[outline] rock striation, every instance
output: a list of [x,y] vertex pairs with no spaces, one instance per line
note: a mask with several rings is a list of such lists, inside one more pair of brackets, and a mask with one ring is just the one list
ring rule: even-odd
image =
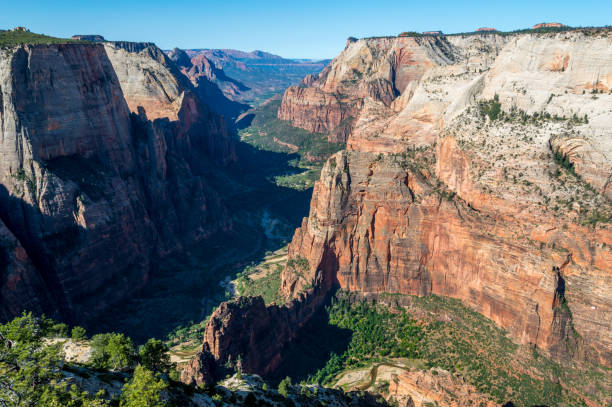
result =
[[461,60],[466,64],[479,64],[478,58],[484,58],[485,65],[493,58],[506,40],[502,37],[494,36],[490,37],[472,36],[461,39],[461,46],[456,45],[457,39],[453,37],[437,36],[423,37],[387,37],[361,40],[349,39],[343,52],[330,63],[315,79],[309,78],[302,85],[291,87],[285,92],[278,114],[279,119],[292,121],[293,125],[314,132],[329,133],[330,140],[346,142],[354,121],[364,107],[364,99],[371,99],[381,102],[387,107],[397,110],[402,106],[390,106],[399,95],[405,95],[404,99],[409,99],[414,91],[415,85],[427,71],[435,67],[453,64]]
[[405,371],[398,375],[395,375],[389,383],[389,394],[388,399],[396,401],[401,407],[423,407],[433,405],[444,407],[457,407],[472,406],[495,407],[499,405],[491,401],[472,386],[466,383],[461,379],[442,369],[432,369],[428,371],[420,371],[415,369],[410,371]]
[[206,173],[233,158],[233,150],[224,121],[201,102],[187,81],[154,44],[106,43],[99,44],[22,45],[2,51],[0,58],[0,210],[3,267],[0,276],[0,317],[6,319],[26,309],[63,317],[67,320],[81,323],[113,303],[129,296],[145,284],[156,259],[231,227],[218,195],[208,183]]
[[[307,271],[288,267],[283,271],[281,291],[288,298],[319,302],[327,287],[367,293],[437,294],[457,298],[506,329],[517,342],[538,348],[561,363],[586,361],[612,365],[612,303],[609,296],[612,289],[612,208],[609,195],[612,155],[612,124],[609,108],[612,98],[612,33],[607,29],[566,31],[562,33],[503,36],[490,33],[461,36],[382,38],[353,40],[319,77],[287,90],[278,116],[312,131],[331,131],[349,116],[353,116],[347,140],[347,149],[329,158],[314,189],[309,216],[296,231],[288,250],[290,261],[308,264]],[[225,335],[225,348],[233,346],[230,335]],[[223,332],[210,325],[210,329],[223,336]]]

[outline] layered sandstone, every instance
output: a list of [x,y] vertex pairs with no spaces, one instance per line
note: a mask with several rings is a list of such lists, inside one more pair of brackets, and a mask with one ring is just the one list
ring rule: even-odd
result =
[[[310,212],[288,247],[291,260],[308,259],[308,271],[287,269],[282,273],[282,291],[288,297],[309,301],[311,287],[321,283],[363,293],[437,294],[457,298],[505,328],[517,342],[540,348],[559,362],[588,360],[595,363],[612,364],[612,300],[612,239],[610,189],[612,145],[612,125],[609,107],[612,102],[612,34],[606,29],[545,34],[528,34],[504,37],[492,33],[438,38],[369,39],[353,41],[319,78],[287,91],[279,116],[303,127],[312,122],[326,130],[338,125],[337,90],[362,103],[347,141],[347,150],[329,158],[314,189]],[[405,43],[404,55],[409,55],[403,80],[391,82],[398,93],[391,103],[382,96],[365,94],[377,72],[398,71],[387,51]],[[355,78],[354,83],[342,82],[344,78]],[[356,67],[362,75],[351,76]]]
[[188,364],[181,372],[181,381],[188,385],[194,385],[200,387],[214,385],[218,379],[216,362],[207,345],[208,344],[203,344],[202,348],[198,351],[197,356],[191,359]]
[[505,41],[501,36],[475,36],[464,38],[459,41],[454,37],[435,36],[426,37],[387,37],[361,40],[349,39],[345,48],[317,77],[309,77],[299,86],[290,87],[285,93],[278,114],[279,119],[292,121],[293,125],[314,132],[330,133],[330,139],[346,142],[349,132],[343,127],[350,126],[364,107],[364,100],[370,98],[396,110],[401,106],[391,106],[396,98],[402,95],[409,100],[414,92],[414,85],[430,70],[437,67],[460,63],[467,70],[481,69],[489,64]]
[[423,407],[433,405],[444,407],[464,407],[471,406],[494,407],[499,405],[489,400],[472,386],[466,383],[461,379],[442,369],[432,369],[428,371],[412,370],[394,376],[389,383],[389,393],[388,398],[397,401],[400,407]]
[[[320,272],[335,274],[341,288],[365,292],[434,293],[459,298],[509,330],[520,342],[534,344],[560,359],[578,351],[569,346],[567,318],[553,303],[561,278],[565,283],[565,297],[574,317],[571,323],[583,340],[597,350],[591,356],[603,363],[612,363],[612,348],[609,292],[612,286],[612,259],[609,247],[612,232],[608,223],[586,226],[589,217],[610,210],[609,191],[612,122],[607,110],[612,97],[608,94],[583,94],[582,89],[609,89],[612,70],[612,40],[608,31],[591,37],[575,32],[542,36],[527,35],[510,38],[492,61],[475,70],[462,61],[431,69],[419,81],[410,97],[402,95],[394,103],[402,109],[395,114],[375,100],[367,101],[347,144],[352,151],[330,158],[314,191],[309,218],[295,234],[289,254],[309,259],[313,277]],[[478,100],[492,100],[496,94],[504,112],[523,110],[529,115],[576,117],[589,116],[588,123],[549,119],[528,123],[508,115],[506,120],[494,122],[476,114]],[[557,150],[568,157],[580,178],[564,173],[558,174],[554,154]],[[308,279],[285,272],[283,286],[288,295]],[[416,112],[422,112],[422,106],[436,106],[429,109],[428,126],[412,127]],[[339,266],[329,271],[320,266],[322,257],[331,250]],[[570,61],[565,69],[557,70],[553,62],[559,59]],[[473,61],[484,61],[493,55],[487,54],[482,58],[472,57]],[[451,199],[436,198],[435,190],[444,191],[440,195]],[[460,43],[464,40],[455,36],[448,41]]]
[[207,183],[205,173],[214,163],[231,160],[232,151],[222,118],[212,113],[172,71],[178,72],[153,44],[106,44],[24,45],[3,51],[0,57],[0,118],[2,138],[0,145],[0,213],[7,264],[2,274],[1,317],[7,318],[26,308],[80,322],[131,294],[146,283],[152,263],[157,258],[229,227],[218,196]]
[[[261,297],[242,297],[234,302],[224,302],[211,316],[205,331],[203,348],[190,363],[197,363],[209,351],[219,366],[236,366],[237,362],[244,371],[264,375],[271,375],[282,361],[281,354],[286,344],[294,339],[299,329],[307,322],[322,303],[330,287],[323,281],[303,295],[308,295],[309,300],[305,301],[301,298],[292,301],[285,306],[275,305],[266,306]],[[197,382],[199,371],[189,367],[181,376],[181,380],[186,383]]]

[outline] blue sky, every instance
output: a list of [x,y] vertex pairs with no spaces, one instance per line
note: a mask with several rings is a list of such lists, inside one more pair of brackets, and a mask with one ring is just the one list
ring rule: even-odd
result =
[[348,36],[360,37],[398,34],[403,31],[442,30],[447,33],[471,31],[480,26],[492,26],[504,31],[527,27],[542,21],[557,21],[574,26],[607,25],[612,24],[612,1],[520,0],[494,1],[396,1],[356,0],[350,1],[316,0],[296,2],[271,0],[251,1],[195,1],[179,0],[119,1],[113,0],[91,1],[87,0],[73,1],[3,0],[0,9],[0,28],[10,28],[22,24],[32,31],[63,37],[79,33],[88,34],[100,34],[111,40],[150,41],[165,49],[177,46],[181,48],[233,48],[248,51],[260,49],[287,57],[318,58],[331,58],[341,51]]

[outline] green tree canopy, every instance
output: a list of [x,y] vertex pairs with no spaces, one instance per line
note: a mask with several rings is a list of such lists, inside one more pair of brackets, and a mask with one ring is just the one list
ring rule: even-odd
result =
[[71,332],[71,336],[74,341],[81,341],[86,339],[86,331],[83,327],[79,326],[75,326],[72,330]]
[[280,382],[278,388],[278,393],[283,396],[287,397],[290,391],[291,385],[291,378],[287,376],[287,377]]
[[92,349],[92,362],[94,366],[103,369],[122,370],[127,369],[133,366],[135,354],[135,347],[131,339],[120,333],[108,333],[104,334],[93,335],[91,343]]
[[120,406],[123,407],[162,407],[166,405],[162,400],[162,392],[167,389],[168,385],[154,373],[141,365],[138,365],[135,370],[132,379],[124,385],[121,397]]
[[169,348],[165,343],[157,339],[151,338],[143,345],[139,349],[138,355],[140,363],[146,368],[155,372],[164,373],[168,374],[173,365],[170,361],[170,357],[168,353]]
[[13,407],[50,406],[90,407],[106,405],[104,400],[98,400],[79,390],[74,386],[70,386],[61,372],[63,361],[59,344],[49,344],[42,340],[49,332],[49,319],[36,317],[29,313],[25,313],[0,327],[0,405]]

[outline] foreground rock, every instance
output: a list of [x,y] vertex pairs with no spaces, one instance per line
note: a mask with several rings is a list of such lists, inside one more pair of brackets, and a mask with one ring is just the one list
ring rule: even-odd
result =
[[419,407],[433,405],[437,405],[441,407],[456,407],[473,406],[494,407],[498,405],[477,392],[476,389],[448,372],[440,369],[433,369],[428,371],[421,371],[417,370],[407,371],[393,377],[389,384],[389,397],[398,402],[399,406],[406,407],[410,406]]

